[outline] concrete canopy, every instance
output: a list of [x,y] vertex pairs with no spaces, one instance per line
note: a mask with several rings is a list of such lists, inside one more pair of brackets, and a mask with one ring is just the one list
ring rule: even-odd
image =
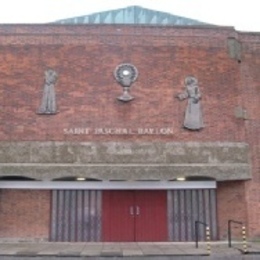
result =
[[156,142],[152,143],[148,142],[137,143],[123,142],[51,142],[0,142],[0,176],[21,176],[38,180],[48,181],[60,178],[71,177],[81,177],[105,181],[114,180],[141,181],[153,180],[164,181],[173,180],[180,177],[204,177],[211,178],[217,181],[240,180],[247,180],[251,178],[250,164],[248,158],[248,145],[244,143],[214,142],[203,143],[193,142],[184,143],[176,142],[166,142],[168,143]]

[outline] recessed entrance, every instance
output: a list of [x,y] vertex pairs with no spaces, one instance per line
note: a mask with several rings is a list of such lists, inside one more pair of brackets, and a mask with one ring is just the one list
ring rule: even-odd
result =
[[[169,241],[195,241],[195,221],[199,221],[205,223],[210,227],[211,235],[211,239],[216,240],[217,238],[217,217],[216,194],[216,189],[194,189],[188,190],[182,189],[184,190],[168,190],[168,221]],[[205,231],[205,227],[199,225],[199,240],[206,240]]]
[[79,242],[100,241],[101,227],[101,191],[89,190],[52,190],[52,205],[51,228],[50,241],[72,242]]
[[[217,239],[217,225],[216,188],[216,183],[211,181],[158,182],[154,183],[149,182],[134,182],[130,183],[120,182],[75,182],[63,181],[46,184],[46,189],[51,187],[56,188],[52,193],[51,233],[50,238],[51,241],[67,241],[71,242],[84,241],[112,241],[116,242],[151,241],[194,241],[194,227],[195,221],[200,221],[205,223],[211,228],[211,239]],[[28,187],[39,187],[36,181],[28,183],[25,187],[24,182],[19,182],[19,186],[23,188]],[[200,236],[200,240],[205,240],[205,230],[201,225],[199,232]],[[16,182],[0,182],[0,184],[11,185],[18,185]],[[74,187],[83,188],[79,190],[73,190]],[[59,187],[66,188],[66,190],[58,189]],[[131,190],[125,188],[130,186]],[[165,189],[161,189],[163,185]]]
[[167,241],[167,200],[166,191],[141,191],[138,190],[134,191],[103,191],[103,216],[102,227],[103,241],[129,241],[127,242],[136,241]]

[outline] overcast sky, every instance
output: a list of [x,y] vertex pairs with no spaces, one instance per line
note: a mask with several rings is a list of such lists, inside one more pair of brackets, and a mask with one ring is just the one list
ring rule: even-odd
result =
[[0,23],[46,23],[55,21],[61,19],[91,14],[97,12],[116,9],[134,5],[138,5],[147,8],[170,13],[176,15],[194,19],[204,22],[217,25],[232,26],[239,31],[255,31],[260,32],[260,0],[91,0],[6,0],[1,0],[0,15]]

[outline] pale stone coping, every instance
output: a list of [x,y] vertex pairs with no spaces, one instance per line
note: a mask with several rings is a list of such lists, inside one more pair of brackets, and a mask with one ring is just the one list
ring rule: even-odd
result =
[[0,163],[0,167],[5,167],[9,166],[14,167],[46,167],[105,167],[148,167],[158,167],[162,166],[175,167],[202,167],[206,166],[215,167],[240,167],[248,166],[248,164],[246,163],[179,163],[181,164],[175,163],[126,163],[128,164],[121,163],[123,164],[117,163],[116,164],[110,163],[88,163],[84,164],[72,163]]
[[33,143],[46,145],[51,144],[59,144],[69,145],[67,144],[76,145],[82,145],[97,144],[104,145],[113,143],[120,144],[136,145],[151,144],[172,145],[191,146],[202,147],[206,146],[213,147],[211,146],[226,147],[245,147],[249,146],[248,143],[244,142],[234,142],[222,141],[200,142],[194,141],[180,142],[176,141],[170,142],[163,142],[157,141],[153,142],[145,141],[138,142],[122,141],[104,141],[100,142],[96,141],[84,141],[80,142],[76,141],[0,141],[0,147],[2,143],[3,144],[8,144],[13,145],[18,144],[35,144]]
[[197,142],[119,142],[59,142],[53,141],[41,142],[37,141],[13,142],[6,142],[0,142],[0,163],[44,163],[48,164],[52,163],[59,164],[67,163],[72,164],[95,164],[110,163],[118,164],[122,163],[127,164],[140,163],[145,164],[160,163],[158,164],[167,163],[182,164],[189,163],[216,163],[220,164],[225,163],[249,163],[249,146],[245,143],[219,142],[207,142],[203,143]]

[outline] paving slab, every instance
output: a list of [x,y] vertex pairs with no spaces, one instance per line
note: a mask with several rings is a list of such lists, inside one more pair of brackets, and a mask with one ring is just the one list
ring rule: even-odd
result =
[[[153,259],[171,259],[172,256],[179,257],[188,258],[188,256],[193,256],[192,260],[198,258],[201,256],[206,256],[208,252],[206,243],[199,243],[199,248],[195,248],[195,243],[158,242],[158,243],[153,242],[121,243],[107,243],[99,242],[81,243],[56,242],[28,243],[22,242],[20,243],[0,243],[0,259],[2,260],[4,256],[13,256],[20,260],[23,257],[27,256],[36,259],[36,257],[45,257],[50,259],[53,257],[65,257],[68,259],[73,258],[100,259],[111,259],[115,258],[119,259],[124,257],[125,260],[130,259],[138,260]],[[241,250],[243,245],[241,243],[233,244],[231,249],[226,242],[217,242],[211,244],[211,255],[212,259],[219,259],[220,255],[224,259],[249,259],[247,255],[243,255]],[[255,253],[256,259],[260,259],[260,243],[248,243],[248,247],[249,253]]]
[[100,254],[100,256],[103,256],[110,257],[108,256],[113,257],[119,257],[123,256],[123,252],[121,250],[119,251],[115,250],[117,251],[110,250],[112,251],[107,250],[106,252],[106,250],[102,250]]
[[127,249],[123,250],[123,256],[142,256],[143,254],[144,253],[140,250],[134,249],[130,250],[132,249]]
[[84,247],[81,252],[81,256],[99,256],[103,246],[101,243],[97,244],[90,243],[92,244],[86,243]]

